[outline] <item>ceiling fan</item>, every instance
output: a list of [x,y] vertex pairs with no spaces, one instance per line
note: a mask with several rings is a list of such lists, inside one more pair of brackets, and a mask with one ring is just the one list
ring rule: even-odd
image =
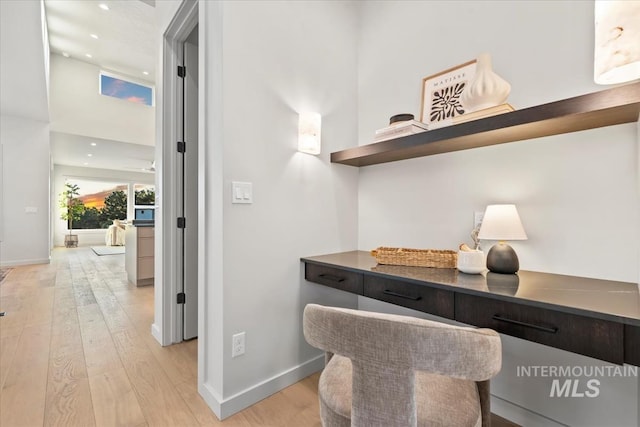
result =
[[148,162],[149,166],[144,167],[140,167],[139,165],[133,166],[125,166],[124,169],[132,170],[137,171],[141,171],[145,172],[154,173],[156,169],[155,168],[155,161]]
[[148,168],[142,168],[143,171],[154,172],[155,172],[155,161],[156,160],[152,161],[150,167]]

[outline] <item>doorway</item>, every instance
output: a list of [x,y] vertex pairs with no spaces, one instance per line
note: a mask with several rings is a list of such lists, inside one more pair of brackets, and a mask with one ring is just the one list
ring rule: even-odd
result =
[[155,306],[157,314],[153,328],[154,337],[164,346],[198,337],[198,285],[199,279],[198,242],[199,202],[198,181],[201,167],[199,163],[199,103],[198,99],[199,75],[199,49],[198,2],[185,1],[180,6],[164,35],[162,73],[160,91],[162,95],[161,131],[162,150],[156,158],[161,164],[160,189],[160,238],[155,248],[161,263],[156,270],[161,279],[157,281]]
[[182,97],[181,104],[182,114],[184,151],[179,149],[178,198],[181,222],[179,233],[180,254],[179,258],[180,270],[178,280],[178,287],[182,296],[182,311],[177,320],[182,322],[182,340],[189,340],[197,337],[198,333],[198,213],[198,26],[196,25],[182,45],[182,65],[178,74],[182,81]]

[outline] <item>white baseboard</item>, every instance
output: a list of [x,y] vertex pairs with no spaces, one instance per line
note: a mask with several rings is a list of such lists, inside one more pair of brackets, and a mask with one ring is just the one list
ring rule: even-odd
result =
[[154,322],[151,326],[151,333],[152,335],[161,346],[162,344],[162,334],[160,330]]
[[522,426],[531,427],[566,427],[566,425],[527,409],[521,406],[512,403],[497,396],[491,395],[491,412],[499,416]]
[[305,378],[323,369],[325,356],[322,354],[312,359],[251,387],[225,399],[221,398],[218,393],[205,383],[198,387],[201,395],[218,418],[222,420]]
[[50,258],[45,258],[41,259],[35,259],[19,260],[1,261],[0,263],[0,267],[22,266],[22,265],[45,264],[49,264],[50,262]]
[[221,414],[222,408],[221,403],[223,399],[217,393],[212,387],[205,383],[198,385],[198,391],[201,396],[205,401],[209,407],[214,413],[219,420],[221,420]]

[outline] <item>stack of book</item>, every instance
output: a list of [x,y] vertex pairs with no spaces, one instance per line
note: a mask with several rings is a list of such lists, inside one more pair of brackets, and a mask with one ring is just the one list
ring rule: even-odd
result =
[[389,126],[375,131],[374,142],[378,142],[391,139],[423,132],[428,130],[427,124],[414,120],[406,120],[408,121],[396,122]]

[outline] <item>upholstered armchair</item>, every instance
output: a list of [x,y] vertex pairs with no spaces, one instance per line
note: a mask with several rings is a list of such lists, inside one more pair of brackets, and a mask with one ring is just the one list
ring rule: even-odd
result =
[[105,244],[108,246],[125,246],[125,229],[120,220],[114,219],[112,223],[108,228],[105,238]]
[[322,306],[311,304],[304,309],[303,327],[305,338],[311,345],[327,352],[327,363],[319,382],[320,412],[323,426],[392,427],[417,426],[490,426],[489,381],[501,369],[501,343],[499,335],[493,330],[461,327],[410,317]]

